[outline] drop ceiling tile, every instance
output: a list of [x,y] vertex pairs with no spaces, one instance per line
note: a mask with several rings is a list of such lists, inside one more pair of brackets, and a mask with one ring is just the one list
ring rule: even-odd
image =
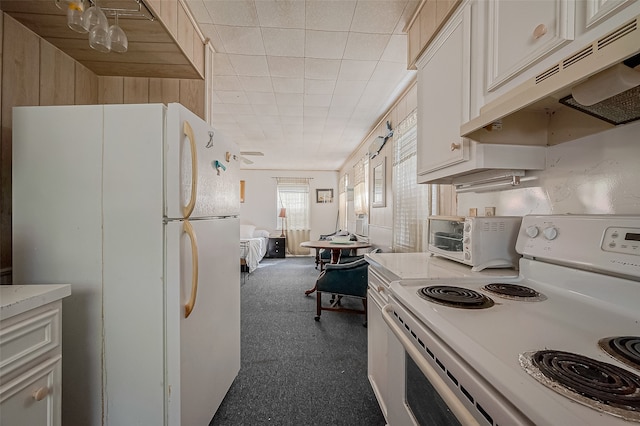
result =
[[236,120],[242,129],[262,129],[261,126],[256,123],[256,116],[252,114],[236,114]]
[[324,80],[308,79],[304,79],[304,92],[307,94],[333,94],[336,83],[336,80]]
[[380,59],[381,61],[390,62],[394,62],[401,63],[406,66],[407,58],[407,40],[406,35],[392,35]]
[[305,22],[305,2],[297,0],[257,0],[255,4],[257,11],[260,24],[263,27],[296,28],[304,28]]
[[365,81],[369,80],[374,71],[377,64],[376,61],[348,60],[341,61],[340,70],[338,78],[338,81],[342,80],[355,81]]
[[254,1],[250,0],[217,0],[213,1],[206,1],[205,6],[209,13],[209,15],[215,24],[222,25],[245,26],[258,26],[259,23]]
[[272,77],[273,88],[274,92],[279,93],[304,93],[304,79],[300,78],[292,78],[276,77]]
[[275,130],[276,129],[281,129],[282,125],[278,116],[270,115],[262,115],[258,114],[256,117],[257,122],[261,124],[263,129]]
[[267,56],[268,66],[272,76],[277,77],[287,77],[300,78],[304,77],[305,66],[305,62],[304,58],[286,57],[277,57]]
[[242,91],[243,89],[241,85],[238,77],[234,75],[228,75],[226,76],[214,76],[212,80],[213,80],[212,85],[215,91]]
[[275,105],[276,101],[275,96],[273,92],[246,92],[247,99],[248,99],[250,104],[255,105]]
[[279,113],[277,105],[273,104],[252,104],[251,106],[255,114],[259,116],[274,116],[279,119],[278,115]]
[[213,22],[207,8],[202,0],[187,0],[187,4],[193,15],[197,20],[199,24],[203,23],[212,24]]
[[321,118],[323,119],[322,122],[324,126],[324,119],[328,116],[329,107],[321,106],[311,106],[305,105],[303,114],[305,119],[305,125],[306,125],[308,117]]
[[224,113],[218,113],[214,115],[214,122],[217,123],[236,123],[236,115],[232,114]]
[[273,92],[273,87],[270,78],[265,76],[240,76],[239,80],[243,89],[247,92]]
[[330,59],[339,59],[343,57],[344,52],[348,36],[348,32],[337,32],[321,31],[307,30],[305,33],[305,57],[309,58]]
[[381,1],[371,0],[369,1],[358,1],[350,30],[354,32],[391,34],[394,30],[405,7],[405,1]]
[[216,75],[217,76],[227,76],[236,75],[236,73],[232,66],[227,54],[223,53],[217,53],[217,52],[213,54],[213,71],[214,79]]
[[356,1],[328,1],[306,0],[306,28],[311,30],[334,31],[348,31],[351,24],[356,5]]
[[220,26],[216,27],[226,52],[233,54],[258,55],[264,55],[265,53],[264,46],[262,40],[262,34],[259,27]]
[[269,76],[269,70],[265,56],[250,56],[246,55],[228,54],[230,61],[234,69],[238,75],[255,76]]
[[244,92],[240,91],[215,91],[224,104],[249,104],[248,100]]
[[306,108],[306,106],[313,107],[327,107],[330,105],[332,96],[331,94],[327,95],[327,94],[322,95],[304,94],[304,104]]
[[352,96],[359,97],[363,92],[366,87],[367,81],[362,80],[358,81],[348,80],[343,80],[341,79],[336,81],[334,95]]
[[392,80],[396,82],[399,80],[399,76],[403,75],[403,72],[406,71],[406,63],[389,62],[379,61],[371,77],[371,80],[385,80],[387,81]]
[[300,94],[276,93],[276,101],[279,106],[294,106],[301,107],[303,104],[303,96],[304,95]]
[[355,107],[359,102],[361,96],[359,95],[354,96],[334,94],[332,99],[331,108],[335,109],[342,107],[346,107],[347,110]]
[[355,33],[351,32],[349,36],[344,55],[344,59],[365,60],[379,60],[384,50],[388,43],[390,36],[386,34],[375,34]]
[[303,115],[303,107],[300,105],[278,105],[278,108],[282,116],[282,121],[284,125],[285,121],[285,117],[297,117],[301,118]]
[[222,112],[232,114],[253,114],[253,110],[251,105],[247,104],[222,104],[215,107],[214,112],[214,119],[216,112]]
[[305,41],[305,30],[299,29],[262,28],[262,32],[266,54],[270,56],[301,57],[300,58],[304,57]]
[[305,78],[312,79],[336,79],[341,65],[341,60],[321,59],[306,58],[305,61]]

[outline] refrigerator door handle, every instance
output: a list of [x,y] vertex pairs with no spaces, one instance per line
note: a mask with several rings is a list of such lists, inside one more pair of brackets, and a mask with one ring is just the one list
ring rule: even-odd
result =
[[193,130],[189,122],[185,120],[183,127],[183,133],[189,138],[192,164],[191,170],[192,174],[191,185],[191,197],[188,204],[183,207],[183,212],[184,218],[189,218],[194,209],[197,197],[197,191],[198,171],[197,166],[198,162],[197,157],[197,150],[195,142],[195,138]]
[[198,271],[199,267],[198,260],[198,246],[194,230],[192,226],[188,220],[184,220],[184,229],[190,239],[192,252],[192,279],[191,294],[189,299],[185,306],[185,318],[188,318],[193,310],[196,301],[198,285]]

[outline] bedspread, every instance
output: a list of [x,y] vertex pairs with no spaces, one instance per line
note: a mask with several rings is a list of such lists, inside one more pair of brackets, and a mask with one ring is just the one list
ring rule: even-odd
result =
[[250,273],[254,271],[258,266],[259,263],[266,254],[268,242],[268,238],[262,237],[257,238],[243,239],[240,240],[240,258],[244,259]]

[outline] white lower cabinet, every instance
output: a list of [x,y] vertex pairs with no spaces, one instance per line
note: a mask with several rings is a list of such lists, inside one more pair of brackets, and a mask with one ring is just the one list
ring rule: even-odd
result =
[[40,425],[57,426],[61,425],[61,386],[62,356],[57,356],[28,371],[0,387],[0,424],[4,426],[13,426]]
[[388,386],[387,359],[388,335],[390,332],[382,316],[382,308],[387,302],[385,292],[388,287],[389,283],[376,273],[374,267],[370,266],[368,276],[369,286],[367,298],[367,318],[368,340],[368,377],[384,416],[388,419],[387,414]]
[[61,426],[62,378],[62,303],[60,299],[70,294],[70,285],[9,285],[1,287],[2,305],[0,312],[0,426]]

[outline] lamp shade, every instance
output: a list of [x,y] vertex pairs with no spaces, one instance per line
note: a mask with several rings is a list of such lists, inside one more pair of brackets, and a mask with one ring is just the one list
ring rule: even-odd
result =
[[286,216],[286,208],[281,208],[279,213],[278,217],[283,218],[287,217]]

